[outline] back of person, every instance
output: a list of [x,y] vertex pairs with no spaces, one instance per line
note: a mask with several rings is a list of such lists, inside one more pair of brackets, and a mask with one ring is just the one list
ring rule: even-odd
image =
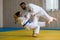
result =
[[28,5],[31,9],[33,12],[34,13],[36,13],[40,11],[39,7],[40,9],[40,7],[34,4],[30,3]]
[[33,12],[34,13],[38,13],[38,12],[43,10],[42,7],[39,6],[31,3],[28,4],[28,5],[31,9]]

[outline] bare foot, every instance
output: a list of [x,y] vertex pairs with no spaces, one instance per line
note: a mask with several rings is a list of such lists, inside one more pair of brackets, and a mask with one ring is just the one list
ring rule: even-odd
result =
[[35,33],[31,36],[33,37],[37,37],[37,34]]
[[55,18],[53,18],[53,21],[57,21],[57,19]]
[[49,24],[53,21],[58,21],[56,20],[58,19],[54,18],[51,20],[46,22],[46,24]]

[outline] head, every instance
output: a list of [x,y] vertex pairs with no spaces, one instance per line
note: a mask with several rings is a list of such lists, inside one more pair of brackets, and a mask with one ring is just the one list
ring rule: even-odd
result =
[[21,4],[20,2],[20,7],[24,10],[26,10],[27,6],[26,8],[26,4],[27,3],[23,2]]
[[14,14],[18,17],[20,17],[20,11],[19,11]]
[[14,14],[15,24],[18,22],[18,17],[22,16],[21,15],[20,11],[19,11]]

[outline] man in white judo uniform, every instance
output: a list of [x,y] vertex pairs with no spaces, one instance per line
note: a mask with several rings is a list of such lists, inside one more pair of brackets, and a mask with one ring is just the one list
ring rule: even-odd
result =
[[35,21],[30,22],[30,18],[29,20],[28,18],[28,15],[26,15],[27,17],[26,17],[22,14],[21,14],[19,10],[18,12],[14,14],[15,23],[17,23],[21,25],[25,28],[29,30],[32,29],[33,29],[33,35],[31,36],[35,36],[33,37],[37,36],[38,32],[39,34],[40,26],[45,26],[45,22],[41,22],[39,21],[36,25]]
[[[35,24],[36,26],[38,24],[39,20],[38,22],[39,18],[40,17],[41,17],[45,19],[46,19],[46,24],[49,24],[53,21],[57,21],[57,19],[48,15],[45,11],[45,10],[41,8],[41,7],[31,3],[27,4],[25,2],[21,2],[23,3],[20,3],[20,6],[23,10],[25,14],[26,12],[26,15],[29,14],[27,18],[30,19],[31,16],[35,17],[33,19],[34,26]],[[34,36],[36,36],[37,32],[39,33],[37,30],[35,34],[34,32]],[[41,26],[39,26],[39,27],[40,27]],[[38,27],[38,26],[37,26],[37,27]]]
[[21,2],[23,3],[20,3],[21,8],[26,12],[30,13],[29,17],[30,19],[31,15],[35,17],[34,21],[35,19],[36,21],[35,22],[39,20],[38,16],[39,17],[43,17],[42,18],[46,19],[47,24],[50,24],[50,22],[58,20],[55,18],[50,16],[46,13],[44,9],[41,8],[41,7],[31,3],[27,4],[25,2]]

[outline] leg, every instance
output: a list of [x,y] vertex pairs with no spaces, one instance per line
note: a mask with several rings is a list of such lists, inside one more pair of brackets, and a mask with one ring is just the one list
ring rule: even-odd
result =
[[49,24],[51,23],[49,22],[56,21],[57,21],[57,19],[53,17],[52,18],[49,14],[48,16],[48,12],[47,14],[44,10],[42,10],[36,15],[40,17],[41,17],[46,20],[46,23]]
[[40,16],[46,20],[46,24],[49,24],[54,21],[57,21],[57,19],[48,15],[46,12],[44,15],[42,15]]
[[40,26],[37,26],[33,31],[33,35],[31,36],[36,37],[37,35],[38,33],[39,35]]
[[46,22],[40,22],[39,20],[38,24],[39,26],[44,27],[46,26]]

